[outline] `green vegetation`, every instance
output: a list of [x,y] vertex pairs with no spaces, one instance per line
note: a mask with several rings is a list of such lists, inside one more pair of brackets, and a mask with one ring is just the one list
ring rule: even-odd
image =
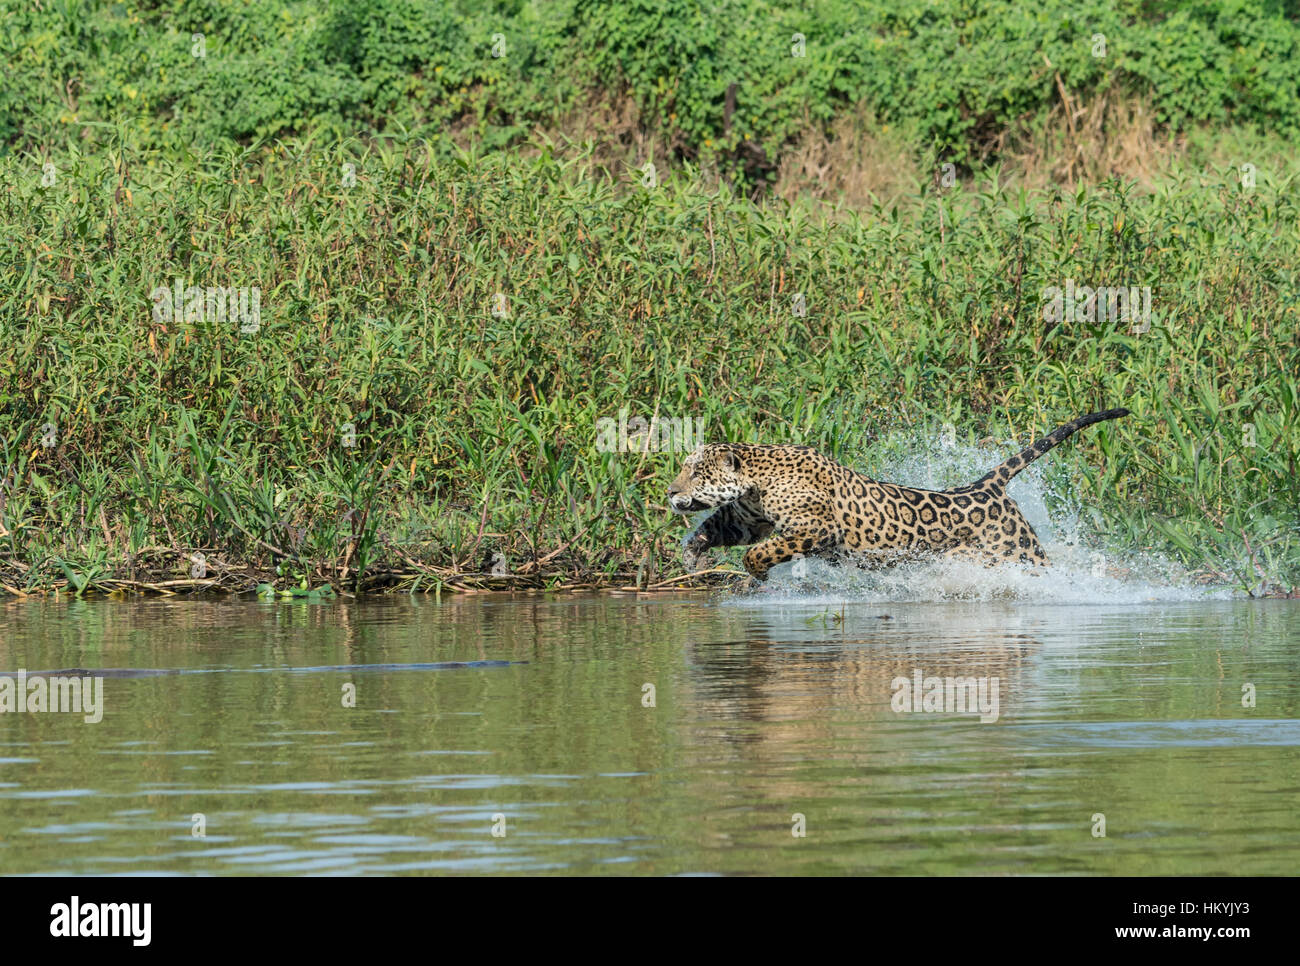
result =
[[[1157,122],[1178,129],[1234,121],[1261,127],[1293,143],[1300,134],[1300,92],[1293,66],[1300,57],[1300,26],[1277,0],[1038,0],[824,0],[794,7],[762,0],[365,0],[106,2],[0,0],[6,29],[0,44],[8,76],[0,97],[0,142],[37,154],[80,143],[82,150],[105,150],[118,132],[132,148],[186,150],[315,131],[324,136],[413,135],[428,139],[441,157],[450,157],[459,133],[495,148],[522,141],[530,129],[584,109],[592,92],[606,99],[626,92],[679,158],[713,161],[743,178],[746,140],[774,160],[809,125],[827,125],[846,108],[869,101],[882,123],[908,125],[920,145],[960,164],[994,155],[999,135],[1059,103],[1062,92],[1086,100],[1101,93],[1141,95],[1155,104]],[[736,84],[734,113],[727,124],[727,88]]]
[[[1005,3],[820,4],[806,17],[755,2],[721,3],[722,16],[685,4],[574,2],[547,4],[225,4],[8,6],[10,84],[0,101],[0,387],[0,584],[12,590],[231,587],[437,588],[465,583],[499,552],[510,572],[486,585],[654,584],[678,576],[681,523],[662,504],[681,454],[600,451],[600,419],[631,416],[704,419],[706,438],[809,443],[871,472],[881,453],[951,422],[961,434],[1030,437],[1082,412],[1124,404],[1135,416],[1090,432],[1066,485],[1111,548],[1159,548],[1248,588],[1300,579],[1297,215],[1292,174],[1264,166],[1172,175],[1148,192],[1118,180],[1031,191],[1006,186],[996,168],[865,211],[751,201],[739,144],[747,138],[776,157],[800,129],[863,102],[914,131],[916,155],[976,163],[999,129],[1055,105],[1056,91],[1123,87],[1154,99],[1165,125],[1240,123],[1279,149],[1300,127],[1292,54],[1300,29],[1268,3],[1100,4],[1018,13]],[[645,188],[639,169],[605,172],[588,148],[553,149],[525,132],[623,84],[676,151],[664,184]],[[1151,287],[1150,328],[1119,319],[1044,319],[1044,291],[1067,285]],[[259,291],[261,318],[188,318],[154,310],[173,284]],[[789,33],[805,32],[809,58],[792,66]],[[730,82],[741,90],[728,134],[722,106]],[[1092,58],[1087,39],[1106,32],[1108,57]],[[191,30],[205,33],[206,58],[191,57]],[[490,56],[493,32],[505,33],[508,56]],[[458,152],[450,126],[474,146]]]
[[[921,199],[915,209],[818,219],[799,209],[760,209],[728,192],[684,182],[628,192],[583,176],[580,163],[500,154],[446,166],[411,148],[324,151],[299,144],[258,163],[236,152],[199,164],[160,167],[129,196],[114,189],[127,158],[85,158],[48,189],[32,178],[11,186],[4,209],[3,419],[6,557],[28,563],[26,587],[157,546],[206,549],[231,562],[281,556],[360,573],[413,560],[452,571],[476,568],[486,548],[500,548],[514,567],[548,556],[578,573],[625,574],[648,550],[656,566],[671,566],[680,526],[662,510],[662,493],[680,455],[598,452],[598,419],[631,415],[704,418],[709,437],[809,443],[870,467],[870,439],[901,427],[942,421],[1028,436],[1077,413],[1123,402],[1139,416],[1091,435],[1084,481],[1094,511],[1124,546],[1148,545],[1156,535],[1195,562],[1258,560],[1276,580],[1295,573],[1297,368],[1294,201],[1284,188],[1186,184],[1146,197],[1114,184],[1062,197],[962,191]],[[1042,292],[1069,279],[1153,287],[1150,331],[1138,334],[1114,321],[1045,323]],[[155,319],[149,292],[174,283],[261,288],[261,326]],[[348,157],[358,173],[352,188],[339,179]]]

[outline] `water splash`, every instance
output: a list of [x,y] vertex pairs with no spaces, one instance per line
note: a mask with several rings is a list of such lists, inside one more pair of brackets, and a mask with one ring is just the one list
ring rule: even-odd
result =
[[1086,560],[1081,566],[1069,557],[1068,548],[1046,544],[1052,567],[1040,568],[1012,564],[991,568],[969,561],[914,561],[882,570],[865,570],[848,565],[836,566],[820,560],[807,560],[801,568],[790,562],[772,569],[767,582],[755,591],[735,595],[739,600],[828,604],[841,602],[1014,601],[1033,603],[1085,604],[1111,604],[1228,599],[1238,595],[1229,587],[1207,587],[1194,582],[1180,567],[1155,555],[1144,553],[1138,569],[1120,570],[1109,560],[1105,571]]

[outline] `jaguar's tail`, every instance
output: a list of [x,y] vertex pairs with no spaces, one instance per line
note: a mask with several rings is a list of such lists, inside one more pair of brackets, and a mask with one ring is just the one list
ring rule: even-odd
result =
[[1038,440],[1034,444],[1008,459],[977,481],[975,485],[993,484],[1003,486],[1028,465],[1080,429],[1092,424],[1129,415],[1130,411],[1124,408],[1117,408],[1082,416],[1063,425],[1048,435]]

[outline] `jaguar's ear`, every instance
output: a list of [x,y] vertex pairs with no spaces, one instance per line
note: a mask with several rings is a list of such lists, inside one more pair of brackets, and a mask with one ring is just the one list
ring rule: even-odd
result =
[[741,462],[739,454],[735,451],[731,449],[725,449],[721,455],[721,461],[724,467],[733,472],[738,472],[741,467]]

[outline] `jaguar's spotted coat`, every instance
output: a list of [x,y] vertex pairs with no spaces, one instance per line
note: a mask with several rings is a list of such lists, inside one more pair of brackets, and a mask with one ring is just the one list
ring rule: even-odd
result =
[[1005,490],[1007,483],[1026,466],[1084,426],[1128,415],[1128,409],[1119,408],[1078,417],[1009,459],[971,485],[944,491],[921,490],[872,480],[806,447],[780,445],[708,444],[692,453],[667,492],[671,509],[682,514],[717,508],[683,543],[686,568],[693,571],[708,548],[755,544],[744,555],[744,567],[756,579],[763,580],[774,565],[803,556],[849,556],[868,565],[886,565],[920,554],[959,556],[995,563],[1009,559],[1032,564],[1048,563],[1036,534]]

